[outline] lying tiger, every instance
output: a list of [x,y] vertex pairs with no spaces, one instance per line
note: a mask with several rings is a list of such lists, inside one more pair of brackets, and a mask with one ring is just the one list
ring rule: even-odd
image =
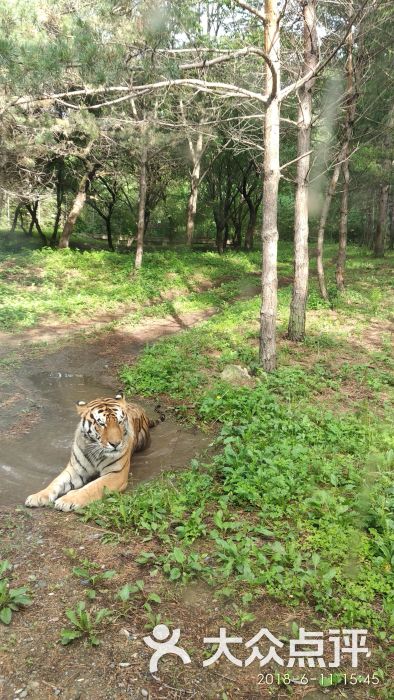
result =
[[24,505],[31,507],[44,506],[52,503],[58,510],[69,511],[83,507],[95,500],[101,499],[105,488],[121,492],[126,490],[131,463],[131,456],[135,451],[143,449],[149,444],[150,434],[148,430],[158,422],[150,420],[143,409],[134,404],[127,403],[121,391],[113,398],[96,399],[88,403],[80,400],[77,404],[77,410],[81,417],[75,436],[70,459],[65,469],[44,489],[28,497]]

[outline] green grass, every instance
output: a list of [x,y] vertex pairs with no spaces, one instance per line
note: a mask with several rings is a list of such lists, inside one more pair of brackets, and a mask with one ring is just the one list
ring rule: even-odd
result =
[[[199,577],[221,591],[250,591],[252,600],[266,593],[294,607],[306,601],[320,618],[336,625],[368,626],[384,639],[394,620],[394,493],[392,482],[394,459],[392,392],[392,361],[384,335],[382,347],[371,347],[363,338],[370,323],[386,325],[390,306],[387,261],[375,261],[356,249],[349,249],[348,291],[327,304],[320,301],[312,281],[307,341],[300,346],[280,340],[279,369],[269,376],[259,370],[257,353],[259,298],[223,305],[221,313],[201,325],[147,347],[134,366],[124,368],[121,375],[131,395],[163,396],[176,406],[179,416],[216,430],[214,457],[201,462],[196,460],[182,473],[170,474],[127,495],[110,495],[87,510],[86,517],[121,532],[126,539],[133,531],[151,543],[137,561],[154,571],[159,568],[173,581],[186,582]],[[227,363],[246,364],[255,376],[255,388],[236,388],[222,382],[219,373]],[[279,328],[286,328],[290,290],[284,287],[279,293]]]
[[[81,252],[77,250],[54,250],[47,248],[40,250],[28,250],[13,254],[0,253],[0,330],[15,331],[30,327],[48,318],[62,322],[76,320],[117,310],[121,304],[129,304],[134,310],[143,309],[146,302],[163,304],[163,296],[170,290],[179,290],[179,294],[196,293],[201,283],[208,280],[216,284],[224,278],[238,279],[258,269],[258,254],[231,254],[224,257],[214,253],[173,252],[169,251],[146,253],[144,259],[144,267],[138,275],[131,277],[133,260],[132,256],[101,251]],[[205,295],[209,303],[209,294]]]

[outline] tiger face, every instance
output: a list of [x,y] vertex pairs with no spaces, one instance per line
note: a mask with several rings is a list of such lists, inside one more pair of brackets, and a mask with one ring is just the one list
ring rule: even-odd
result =
[[126,404],[122,393],[118,393],[115,398],[96,399],[88,403],[81,401],[77,402],[77,409],[81,417],[80,429],[86,439],[105,453],[121,453],[124,448],[128,443],[130,434]]

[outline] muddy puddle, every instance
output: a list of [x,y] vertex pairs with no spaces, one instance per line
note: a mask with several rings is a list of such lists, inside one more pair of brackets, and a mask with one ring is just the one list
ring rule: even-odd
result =
[[[90,401],[96,397],[113,396],[113,387],[92,377],[58,371],[30,375],[29,380],[35,392],[37,405],[40,411],[40,418],[27,433],[2,442],[0,458],[0,505],[23,504],[26,497],[31,493],[43,488],[67,463],[78,419],[75,404],[78,400]],[[167,415],[166,420],[153,428],[151,446],[144,451],[134,455],[132,461],[132,472],[129,482],[129,489],[142,482],[151,479],[164,471],[184,468],[195,455],[205,451],[211,439],[196,430],[183,428]],[[153,404],[138,400],[151,416],[155,416]]]

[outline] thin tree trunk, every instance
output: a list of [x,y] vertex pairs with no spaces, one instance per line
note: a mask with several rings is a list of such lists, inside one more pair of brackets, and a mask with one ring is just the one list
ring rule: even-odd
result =
[[[308,246],[309,230],[309,210],[308,203],[310,155],[306,155],[310,152],[312,112],[312,93],[315,80],[311,79],[299,91],[298,128],[298,142],[297,183],[295,199],[294,261],[294,279],[288,329],[288,337],[294,341],[303,341],[305,334],[306,310],[308,288],[309,264]],[[306,75],[310,70],[314,70],[318,62],[318,44],[316,24],[316,0],[301,0],[304,22],[304,55],[303,74]]]
[[[344,182],[341,202],[339,230],[339,242],[337,263],[336,270],[336,283],[339,291],[343,291],[345,286],[345,269],[347,242],[348,209],[349,189],[349,183],[350,179],[349,170],[350,143],[352,136],[356,105],[355,77],[353,63],[353,31],[350,30],[346,40],[347,51],[346,72],[347,98],[346,105],[346,114],[344,140],[344,158],[342,166],[343,178]],[[350,1],[349,14],[352,14],[352,3]]]
[[61,210],[61,203],[57,205],[52,235],[50,241],[51,246],[55,246],[56,240],[57,240],[60,221],[62,211]]
[[[203,149],[203,136],[202,132],[199,132],[196,144],[194,148],[191,151],[193,159],[193,168],[191,178],[191,189],[188,202],[187,213],[186,236],[188,245],[191,247],[193,239],[195,226],[195,220],[197,208],[198,192],[199,188],[201,165],[201,160]],[[192,145],[190,141],[189,146],[192,149]]]
[[53,229],[52,235],[50,241],[51,246],[55,245],[58,236],[58,232],[62,211],[62,207],[64,191],[63,182],[64,184],[64,162],[61,158],[57,165],[56,197],[56,212]]
[[255,207],[251,208],[253,209],[249,208],[249,219],[245,235],[244,248],[249,251],[253,250],[254,244],[254,238],[256,226],[257,212]]
[[339,232],[339,242],[337,262],[336,273],[336,282],[339,291],[343,291],[345,287],[345,268],[347,245],[347,232],[348,208],[349,180],[350,182],[348,159],[342,165],[344,179],[342,196],[341,201],[340,215]]
[[137,229],[137,243],[134,267],[137,271],[140,269],[142,264],[144,240],[145,222],[145,214],[147,190],[147,146],[144,140],[144,134],[142,134],[143,142],[141,152],[140,169],[139,192],[138,224]]
[[147,203],[149,197],[148,188],[147,189],[147,197],[145,205],[144,222],[144,240],[147,233],[150,221],[151,215],[151,211]]
[[26,208],[29,213],[31,217],[31,228],[29,228],[29,235],[31,235],[33,226],[35,226],[38,233],[42,242],[43,246],[48,246],[48,241],[42,230],[39,222],[38,215],[39,200],[37,200],[31,205],[27,203]]
[[245,239],[244,246],[245,250],[252,250],[254,246],[254,237],[255,233],[258,210],[262,200],[261,196],[258,197],[255,204],[249,192],[248,194],[245,188],[243,194],[245,200],[247,204],[249,212],[249,218],[247,226],[247,230],[245,234]]
[[[385,157],[383,163],[382,181],[380,186],[379,209],[377,223],[374,240],[374,255],[378,257],[384,256],[384,252],[388,225],[389,193],[390,188],[389,184],[390,180],[391,160],[389,157]],[[391,143],[394,118],[394,108],[389,117],[387,128],[388,130],[384,142],[384,149],[386,154],[391,152]]]
[[324,265],[323,261],[324,241],[326,223],[332,199],[334,196],[341,169],[341,163],[344,153],[344,149],[342,146],[338,161],[335,165],[328,188],[327,189],[320,219],[317,237],[317,274],[320,291],[323,299],[328,300],[328,295],[325,282]]
[[195,225],[195,218],[197,209],[198,191],[199,176],[199,172],[195,176],[193,172],[191,183],[191,190],[189,196],[187,210],[186,235],[187,243],[190,247],[193,241]]
[[389,248],[390,250],[394,249],[394,192],[391,196],[390,206],[389,213]]
[[234,228],[234,232],[233,237],[232,244],[235,249],[240,249],[242,245],[242,227],[244,215],[242,203],[237,207],[236,206],[232,215],[232,221]]
[[108,247],[111,252],[114,252],[114,248],[112,235],[111,216],[109,215],[105,220],[106,229],[107,235]]
[[[276,93],[266,108],[264,126],[264,172],[262,238],[262,299],[260,325],[260,362],[264,370],[268,372],[275,370],[276,364],[276,330],[277,308],[277,256],[278,234],[277,222],[278,194],[280,175],[279,153],[280,141],[280,103],[278,94],[280,87],[280,22],[278,4],[277,0],[265,0],[265,51],[271,60],[276,72],[277,88]],[[265,80],[266,95],[272,92],[273,80],[271,71],[267,66]]]
[[216,213],[214,212],[214,216],[216,228],[216,249],[219,254],[223,254],[225,246],[224,240],[225,238],[225,224],[223,218],[220,213]]
[[15,210],[12,223],[10,230],[10,234],[14,234],[16,229],[18,219],[21,212],[21,210],[23,206],[22,202],[19,202],[16,207]]
[[382,183],[380,189],[379,208],[379,212],[374,243],[374,254],[376,257],[380,257],[384,256],[385,242],[386,231],[387,227],[388,207],[389,183]]
[[73,231],[74,226],[82,211],[85,205],[88,192],[91,184],[100,166],[98,164],[94,164],[85,175],[81,179],[77,194],[74,200],[73,204],[65,222],[58,246],[60,248],[69,248],[69,241]]

